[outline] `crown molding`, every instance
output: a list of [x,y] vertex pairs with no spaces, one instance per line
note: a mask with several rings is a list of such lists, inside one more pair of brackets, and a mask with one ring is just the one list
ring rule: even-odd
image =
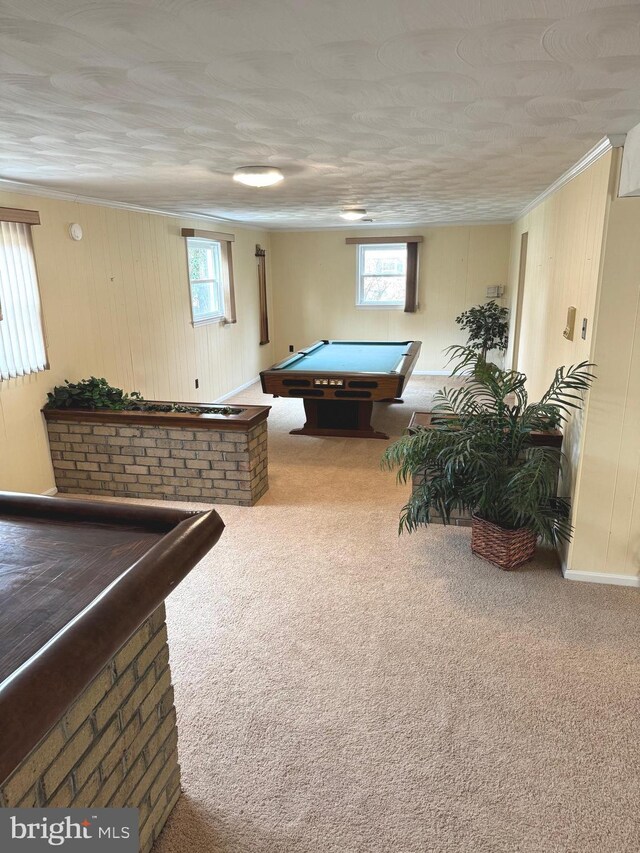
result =
[[[354,228],[353,223],[336,226],[285,226],[273,223],[258,225],[227,217],[210,215],[188,211],[176,212],[106,199],[102,199],[43,186],[0,178],[0,191],[57,199],[82,204],[88,204],[179,219],[189,219],[217,223],[225,223],[251,231],[284,233],[288,232],[343,231]],[[512,224],[524,216],[590,166],[610,150],[624,145],[626,134],[612,134],[604,137],[576,163],[528,204],[513,219],[473,220],[455,220],[435,222],[425,222],[414,226],[386,224],[381,221],[370,223],[371,230],[379,229],[437,227]],[[357,228],[367,227],[362,223],[357,223]]]
[[608,134],[605,138],[609,140],[612,148],[624,147],[626,141],[627,133],[621,133],[619,134]]
[[260,225],[222,216],[214,216],[189,211],[175,212],[106,199],[102,199],[62,190],[0,178],[0,191],[12,192],[25,195],[57,199],[74,203],[87,204],[179,219],[191,219],[226,224],[252,231],[284,233],[292,231],[301,232],[330,231],[346,231],[361,228],[369,227],[373,230],[378,229],[434,228],[438,227],[511,224],[515,219],[506,218],[481,220],[453,219],[448,221],[426,222],[414,225],[390,224],[379,221],[371,223],[349,223],[333,226],[289,226],[272,223],[265,223]]
[[0,178],[0,191],[10,192],[38,197],[51,198],[74,203],[93,205],[155,215],[184,220],[189,219],[200,220],[215,223],[226,223],[249,230],[264,232],[269,230],[268,228],[245,223],[238,220],[188,211],[176,212],[111,200],[92,197],[66,191],[53,189],[48,187]]
[[604,137],[579,160],[539,195],[526,205],[514,220],[518,220],[524,216],[584,171],[613,148],[624,146],[625,134],[618,134]]
[[[469,220],[465,219],[430,222],[426,219],[419,223],[392,224],[379,220],[371,224],[354,223],[332,226],[277,226],[273,225],[265,226],[265,230],[275,234],[294,232],[314,233],[319,232],[341,232],[358,230],[366,228],[372,231],[383,231],[390,236],[395,236],[389,232],[400,230],[405,234],[407,230],[418,229],[416,230],[451,227],[488,226],[503,225],[511,225],[516,220],[512,218],[499,218],[497,219],[477,219]],[[368,234],[362,236],[374,236]]]

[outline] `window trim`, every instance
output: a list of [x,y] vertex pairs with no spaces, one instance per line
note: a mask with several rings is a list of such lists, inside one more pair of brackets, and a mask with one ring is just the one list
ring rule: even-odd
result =
[[0,207],[0,221],[19,223],[29,225],[40,225],[40,216],[38,211],[31,210]]
[[[226,304],[225,301],[225,288],[224,284],[225,272],[225,261],[223,255],[222,242],[215,240],[210,240],[205,238],[197,237],[195,238],[186,238],[188,268],[189,266],[189,254],[191,249],[197,247],[190,242],[193,241],[200,241],[197,245],[208,250],[214,246],[218,247],[220,260],[219,266],[220,268],[220,292],[217,299],[223,303],[220,311],[216,313],[205,314],[198,317],[194,316],[193,299],[193,284],[208,283],[215,285],[217,278],[196,279],[192,279],[189,268],[188,271],[192,325],[197,326],[224,321]],[[214,264],[218,266],[217,259]]]
[[[235,291],[233,269],[232,244],[235,240],[235,235],[221,232],[216,232],[190,228],[181,228],[181,234],[185,239],[187,271],[187,280],[189,292],[189,302],[191,314],[191,324],[194,328],[211,324],[228,325],[235,324],[237,320],[236,314]],[[189,268],[189,238],[203,239],[220,244],[222,267],[222,281],[224,309],[223,314],[196,319],[193,313],[192,283]]]

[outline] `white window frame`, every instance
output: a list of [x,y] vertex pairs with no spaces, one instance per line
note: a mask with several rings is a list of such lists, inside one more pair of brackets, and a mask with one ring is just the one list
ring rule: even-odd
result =
[[[185,254],[187,266],[187,278],[189,289],[189,300],[192,322],[194,327],[215,323],[229,325],[236,323],[236,310],[232,252],[232,245],[235,239],[235,235],[219,232],[212,232],[189,228],[181,228],[181,235],[186,238],[185,243]],[[222,280],[221,284],[222,294],[222,313],[196,318],[193,312],[193,294],[189,263],[189,240],[196,240],[199,244],[206,243],[216,243],[220,245],[221,270]],[[207,281],[211,279],[203,279],[200,281]]]
[[[193,325],[203,325],[208,323],[219,322],[225,319],[226,306],[225,295],[227,288],[225,284],[225,277],[226,259],[222,241],[201,237],[188,237],[186,240],[191,312]],[[194,285],[208,283],[217,288],[218,292],[217,296],[220,304],[219,312],[196,316],[194,312]],[[219,267],[211,277],[204,279],[192,279],[190,265],[190,251],[194,248],[213,249],[214,265]]]
[[38,212],[3,208],[0,211],[0,381],[29,375],[49,369],[46,347],[46,341],[40,294],[30,226],[40,224]]
[[[358,245],[356,277],[356,307],[370,309],[403,310],[405,303],[405,294],[399,301],[388,301],[384,302],[380,301],[372,302],[364,299],[364,293],[363,280],[365,276],[364,271],[364,260],[366,252],[370,250],[383,249],[403,249],[406,253],[407,249],[406,242],[391,243],[387,241],[379,243],[362,243]],[[406,287],[406,273],[402,276]]]

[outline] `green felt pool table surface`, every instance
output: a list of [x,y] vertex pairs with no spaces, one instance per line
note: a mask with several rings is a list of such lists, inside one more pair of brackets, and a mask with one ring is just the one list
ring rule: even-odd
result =
[[411,342],[396,342],[328,341],[320,343],[283,364],[279,369],[284,371],[327,372],[337,373],[341,372],[390,373],[395,371]]

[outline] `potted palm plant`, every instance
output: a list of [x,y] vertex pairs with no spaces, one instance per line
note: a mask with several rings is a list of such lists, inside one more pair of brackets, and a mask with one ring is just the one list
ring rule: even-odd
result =
[[581,407],[583,392],[589,388],[594,377],[590,362],[558,368],[552,383],[538,402],[530,402],[526,390],[526,376],[516,371],[506,371],[488,362],[470,348],[454,347],[453,351],[458,360],[454,373],[462,373],[468,379],[463,386],[443,390],[437,394],[430,428],[419,428],[390,445],[384,453],[382,463],[389,470],[397,469],[398,480],[404,482],[415,476],[420,480],[400,515],[399,532],[412,532],[431,521],[434,514],[447,524],[454,510],[472,512],[472,551],[504,569],[513,569],[533,558],[538,538],[553,545],[571,538],[570,507],[567,499],[556,495],[558,475],[564,463],[562,449],[532,441],[532,434],[548,430],[565,421],[571,410]]

